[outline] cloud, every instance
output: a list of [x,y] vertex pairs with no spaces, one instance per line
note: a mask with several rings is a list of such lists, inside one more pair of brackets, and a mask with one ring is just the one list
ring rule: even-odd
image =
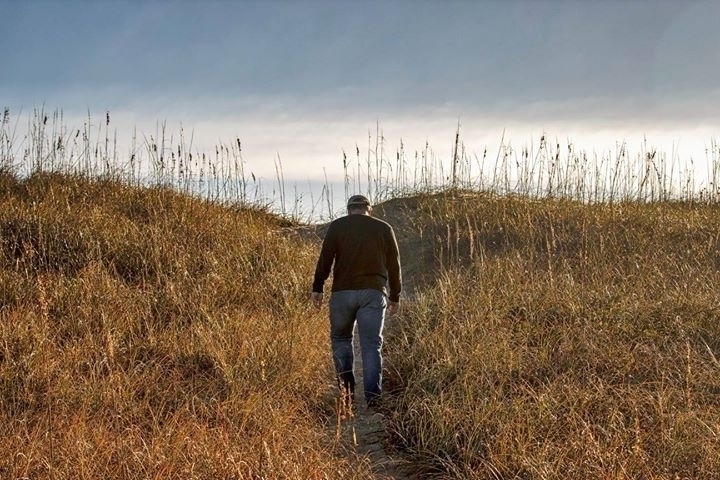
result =
[[83,122],[88,110],[96,117],[110,109],[114,125],[126,140],[135,125],[142,132],[154,132],[157,124],[166,121],[170,129],[195,132],[195,146],[211,150],[216,143],[240,138],[252,168],[272,176],[278,153],[290,176],[322,176],[323,167],[336,174],[343,150],[367,149],[367,137],[379,121],[392,153],[402,140],[409,150],[422,149],[427,139],[440,155],[449,155],[458,120],[469,151],[496,150],[504,129],[514,143],[530,142],[544,133],[574,138],[586,148],[606,149],[625,138],[637,145],[645,132],[669,142],[681,138],[699,144],[720,120],[714,107],[720,98],[716,80],[720,74],[720,31],[713,27],[720,8],[715,2],[653,0],[602,2],[532,0],[495,2],[168,2],[113,2],[100,5],[84,2],[12,2],[4,6],[6,43],[0,55],[0,97],[13,112],[45,104],[49,109],[62,108],[68,120]]
[[[357,104],[406,106],[460,102],[477,106],[591,96],[626,98],[656,88],[681,84],[683,78],[711,78],[718,62],[693,62],[687,52],[701,53],[707,59],[716,59],[718,34],[709,23],[720,8],[704,2],[587,2],[541,1],[434,3],[430,2],[288,2],[122,3],[97,5],[80,2],[61,4],[36,2],[10,8],[9,47],[3,57],[3,65],[9,66],[2,82],[18,90],[64,94],[75,89],[86,92],[89,98],[107,98],[89,91],[106,88],[128,92],[122,98],[129,101],[133,95],[179,97],[209,93],[226,98],[262,95],[324,97],[340,103],[349,103],[348,91]],[[701,90],[711,87],[710,79],[688,84]]]

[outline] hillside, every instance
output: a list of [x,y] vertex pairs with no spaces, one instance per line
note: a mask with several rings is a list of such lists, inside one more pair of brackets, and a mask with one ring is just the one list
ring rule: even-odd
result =
[[720,473],[720,312],[719,308],[720,218],[718,207],[688,202],[587,204],[550,199],[536,200],[459,192],[397,199],[378,211],[397,223],[404,257],[414,272],[415,293],[388,336],[388,386],[396,392],[389,408],[397,442],[445,478],[675,478],[712,479]]
[[315,256],[314,247],[287,238],[282,231],[287,223],[260,209],[218,206],[162,189],[134,189],[112,181],[89,182],[73,177],[39,174],[22,181],[5,172],[0,178],[0,420],[4,428],[0,441],[0,478],[163,478],[368,478],[369,468],[362,462],[353,462],[328,443],[323,425],[333,414],[332,381],[323,314],[307,307],[306,291]]
[[[0,478],[377,478],[368,459],[348,453],[330,434],[336,417],[325,312],[309,308],[307,294],[323,226],[298,226],[258,208],[223,206],[162,189],[137,189],[115,182],[42,174],[21,180],[6,172],[0,175],[0,413],[8,433],[0,439]],[[394,198],[377,206],[375,214],[395,225],[403,259],[406,293],[400,315],[389,320],[386,341],[386,413],[395,451],[411,461],[424,478],[716,478],[720,467],[720,292],[720,217],[717,206],[687,202],[590,204],[456,191]]]

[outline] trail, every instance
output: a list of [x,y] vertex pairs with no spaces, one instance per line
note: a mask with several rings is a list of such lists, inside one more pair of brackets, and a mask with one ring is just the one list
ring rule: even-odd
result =
[[[388,421],[383,415],[368,411],[362,392],[363,379],[359,339],[356,331],[354,340],[356,385],[359,387],[356,393],[356,408],[354,413],[344,415],[338,411],[338,420],[329,426],[328,435],[332,435],[349,456],[364,458],[370,464],[375,480],[417,480],[425,478],[414,463],[398,450],[393,448]],[[407,299],[412,296],[413,284],[420,278],[420,274],[429,266],[429,259],[434,258],[430,245],[423,241],[415,225],[413,212],[417,207],[417,199],[409,198],[388,201],[376,206],[373,215],[389,221],[395,230],[400,250],[403,275],[403,298]],[[320,245],[329,224],[293,226],[289,230],[304,240]],[[393,319],[386,322],[385,331],[392,327]]]
[[341,444],[349,455],[355,455],[365,458],[369,463],[375,479],[380,480],[412,480],[419,479],[418,473],[414,471],[412,463],[398,452],[392,449],[387,419],[382,414],[373,412],[368,410],[362,392],[363,380],[359,341],[356,331],[354,342],[356,383],[359,387],[356,397],[357,406],[354,413],[348,414],[335,425],[336,433]]

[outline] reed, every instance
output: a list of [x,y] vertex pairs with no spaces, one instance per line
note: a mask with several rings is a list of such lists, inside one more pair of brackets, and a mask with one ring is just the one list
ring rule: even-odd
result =
[[[623,140],[613,150],[589,151],[578,149],[569,138],[565,143],[542,136],[537,143],[532,139],[517,149],[503,132],[495,157],[485,148],[481,156],[466,149],[459,122],[446,159],[427,142],[419,148],[410,151],[401,138],[397,147],[391,147],[378,121],[374,132],[370,131],[364,151],[356,144],[353,161],[341,150],[338,165],[315,176],[321,183],[318,189],[299,190],[298,183],[306,179],[293,179],[296,198],[290,198],[280,156],[275,159],[275,179],[266,184],[254,174],[243,156],[240,138],[216,145],[211,152],[194,150],[192,135],[188,138],[181,126],[178,134],[169,131],[165,123],[158,123],[154,133],[132,133],[129,141],[123,142],[111,127],[111,113],[106,111],[100,122],[89,115],[81,128],[66,126],[62,111],[46,112],[42,107],[28,115],[26,132],[18,132],[20,121],[6,107],[0,127],[0,164],[23,175],[35,172],[52,172],[92,178],[117,178],[130,184],[167,186],[205,200],[221,203],[236,203],[270,207],[273,212],[304,222],[320,222],[332,219],[343,211],[334,198],[342,192],[363,192],[376,203],[400,196],[449,190],[466,190],[518,195],[531,198],[569,199],[587,203],[678,201],[717,203],[719,196],[720,147],[710,138],[703,171],[697,171],[692,159],[683,163],[676,151],[661,152],[645,139],[634,153]],[[118,145],[126,143],[127,155],[120,154]],[[312,200],[304,207],[302,200],[309,196]]]
[[137,188],[112,180],[89,181],[73,176],[37,172],[23,179],[7,172],[0,174],[0,417],[4,433],[0,442],[0,478],[367,478],[367,464],[343,457],[339,444],[328,442],[323,428],[333,415],[332,378],[326,346],[317,334],[325,330],[325,316],[308,307],[305,290],[314,262],[314,247],[285,234],[290,223],[259,208],[218,206],[162,187]]
[[585,152],[545,137],[516,149],[504,135],[498,152],[468,153],[459,126],[446,158],[427,143],[415,151],[402,142],[393,150],[378,123],[365,148],[342,156],[343,182],[335,185],[326,171],[319,192],[297,193],[292,208],[279,155],[275,162],[274,200],[246,163],[239,138],[210,152],[194,152],[192,136],[170,134],[162,123],[150,136],[133,133],[129,155],[122,155],[108,112],[98,126],[90,115],[81,129],[64,127],[62,113],[32,112],[25,133],[6,108],[0,128],[0,413],[7,432],[0,440],[0,477],[16,478],[374,478],[368,460],[346,453],[335,437],[337,412],[324,313],[309,308],[306,296],[318,246],[312,223],[336,217],[335,193],[364,192],[373,198],[377,215],[394,223],[400,244],[408,293],[401,313],[387,324],[387,410],[396,446],[413,459],[419,471],[443,478],[716,478],[720,467],[718,273],[720,246],[717,187],[719,147],[710,142],[707,181],[698,180],[692,166],[645,143],[634,153],[621,141],[611,153]]
[[630,202],[588,205],[579,202],[464,193],[421,196],[402,203],[407,213],[400,225],[408,240],[423,234],[423,243],[405,243],[405,264],[413,273],[415,292],[388,339],[388,381],[394,393],[389,408],[398,442],[430,469],[443,473],[444,478],[715,478],[720,470],[720,431],[718,363],[720,352],[720,297],[717,290],[720,243],[717,205],[683,202]]

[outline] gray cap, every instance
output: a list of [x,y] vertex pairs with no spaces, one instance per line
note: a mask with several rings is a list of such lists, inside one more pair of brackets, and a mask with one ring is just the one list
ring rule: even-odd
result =
[[371,204],[367,197],[366,197],[362,195],[354,195],[349,198],[347,203],[347,207],[356,206],[368,206],[368,208]]

